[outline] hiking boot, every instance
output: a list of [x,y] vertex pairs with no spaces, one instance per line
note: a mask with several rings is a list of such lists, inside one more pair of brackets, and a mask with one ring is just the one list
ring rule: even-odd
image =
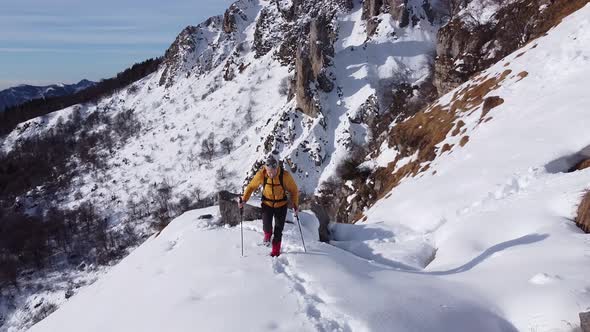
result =
[[271,243],[271,237],[272,233],[270,232],[265,232],[264,235],[263,244],[268,247]]
[[274,242],[276,243],[272,243],[272,250],[270,254],[270,256],[275,257],[280,255],[281,242]]

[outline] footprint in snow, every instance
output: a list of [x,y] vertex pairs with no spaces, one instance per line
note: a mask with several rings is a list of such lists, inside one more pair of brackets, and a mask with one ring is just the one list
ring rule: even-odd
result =
[[534,276],[530,279],[529,280],[530,283],[537,285],[543,285],[551,283],[563,279],[559,275],[551,276],[545,273],[539,273]]

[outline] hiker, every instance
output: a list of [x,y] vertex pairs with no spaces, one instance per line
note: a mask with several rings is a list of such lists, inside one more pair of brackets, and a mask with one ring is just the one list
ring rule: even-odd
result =
[[[292,201],[296,217],[298,213],[298,188],[291,174],[280,166],[277,160],[271,154],[265,161],[264,167],[259,170],[249,184],[246,189],[239,205],[241,209],[248,200],[253,192],[263,185],[262,196],[262,214],[264,237],[264,245],[270,246],[272,237],[272,250],[270,255],[274,257],[280,255],[282,232],[284,227],[287,211],[288,202],[286,192],[289,191]],[[275,220],[274,231],[274,237],[272,223],[273,215]]]

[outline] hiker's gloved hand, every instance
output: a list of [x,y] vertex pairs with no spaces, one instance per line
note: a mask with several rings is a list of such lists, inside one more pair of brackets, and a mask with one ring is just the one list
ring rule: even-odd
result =
[[244,206],[246,202],[240,198],[237,199],[239,208],[242,209]]
[[297,216],[298,216],[298,208],[296,205],[293,209],[294,211],[294,215]]

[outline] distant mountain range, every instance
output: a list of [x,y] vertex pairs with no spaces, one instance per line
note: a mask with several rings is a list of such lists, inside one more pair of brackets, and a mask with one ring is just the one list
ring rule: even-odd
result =
[[74,84],[57,84],[46,86],[18,85],[20,86],[10,88],[0,91],[0,112],[12,106],[18,105],[34,99],[40,98],[57,97],[73,94],[92,86],[97,83],[84,79],[79,82]]

